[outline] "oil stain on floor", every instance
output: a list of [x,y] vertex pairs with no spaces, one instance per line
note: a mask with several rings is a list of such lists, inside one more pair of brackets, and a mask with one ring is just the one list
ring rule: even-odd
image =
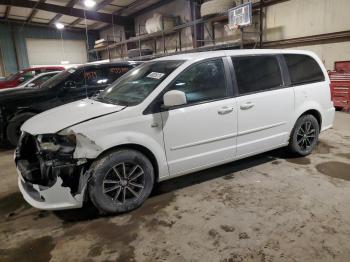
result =
[[309,158],[303,157],[299,157],[301,158],[292,158],[286,159],[286,161],[294,164],[304,165],[308,165],[312,163],[311,162]]
[[0,199],[0,218],[2,218],[5,216],[7,216],[14,213],[14,212],[20,208],[29,208],[29,206],[24,200],[20,192],[17,192],[10,194]]
[[329,161],[331,162],[327,162],[316,165],[316,169],[321,173],[332,177],[350,181],[350,164],[345,163],[341,162],[333,161]]
[[29,262],[44,261],[49,261],[51,258],[51,251],[55,246],[52,237],[48,236],[45,236],[40,238],[28,241],[20,246],[16,248],[6,249],[0,249],[0,256],[2,257],[2,261],[11,262],[25,261]]
[[316,149],[315,147],[315,152],[319,154],[328,154],[332,151],[330,150],[335,148],[335,147],[330,145],[324,141],[320,140],[318,143]]

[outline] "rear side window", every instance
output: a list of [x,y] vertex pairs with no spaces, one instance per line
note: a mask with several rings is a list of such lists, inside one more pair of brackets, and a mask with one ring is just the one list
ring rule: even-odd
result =
[[280,67],[276,56],[248,56],[246,57],[232,57],[232,61],[234,66],[238,86],[239,94],[246,94],[265,91],[268,90],[281,87],[283,84]]
[[289,72],[291,80],[292,85],[297,85],[324,81],[325,79],[324,75],[319,65],[312,57],[305,55],[289,54],[284,55],[285,59]]

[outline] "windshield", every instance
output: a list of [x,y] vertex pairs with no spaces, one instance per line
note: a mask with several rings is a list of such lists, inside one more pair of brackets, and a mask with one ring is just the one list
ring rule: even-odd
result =
[[155,61],[146,63],[130,71],[122,77],[110,87],[104,90],[96,99],[102,102],[131,106],[139,104],[170,74],[185,61]]
[[76,72],[77,68],[73,67],[75,68],[70,68],[59,73],[43,83],[40,87],[41,88],[51,88],[55,86],[60,83],[66,79],[72,74],[75,72]]

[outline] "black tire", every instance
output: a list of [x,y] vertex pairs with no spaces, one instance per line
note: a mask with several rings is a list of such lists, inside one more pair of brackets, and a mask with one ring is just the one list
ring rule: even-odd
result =
[[320,129],[319,123],[316,118],[312,115],[304,115],[299,118],[296,123],[293,129],[290,137],[289,148],[291,152],[297,155],[301,156],[305,156],[310,154],[317,145]]
[[92,173],[91,179],[88,186],[89,196],[92,202],[99,211],[103,214],[115,214],[127,212],[133,210],[142,205],[142,204],[149,196],[153,188],[154,182],[154,170],[152,164],[148,158],[141,153],[137,151],[129,149],[122,149],[109,153],[109,154],[94,162],[91,169]]
[[15,116],[9,121],[6,131],[7,139],[12,146],[17,146],[18,141],[21,133],[20,129],[23,123],[37,114],[30,112],[24,112],[26,113],[22,113]]

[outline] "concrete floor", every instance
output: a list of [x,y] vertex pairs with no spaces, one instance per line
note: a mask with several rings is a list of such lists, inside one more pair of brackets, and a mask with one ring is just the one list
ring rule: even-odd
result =
[[[57,213],[42,211],[29,207],[18,192],[11,151],[0,152],[0,261],[185,261],[349,261],[350,253],[350,154],[350,114],[337,112],[335,127],[321,135],[317,149],[310,157],[294,159],[289,158],[284,150],[277,150],[251,158],[172,180],[161,184],[151,198],[139,210],[120,216],[95,218],[88,212],[63,212]],[[74,217],[77,221],[70,221]]]

